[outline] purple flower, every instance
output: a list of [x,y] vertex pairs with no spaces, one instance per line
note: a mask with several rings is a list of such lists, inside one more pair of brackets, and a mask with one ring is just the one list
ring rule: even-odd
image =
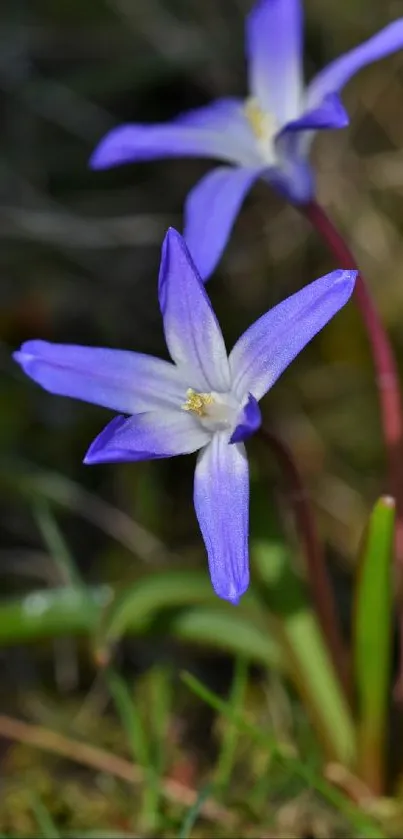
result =
[[106,135],[92,155],[91,166],[97,170],[131,162],[186,155],[220,159],[232,166],[221,166],[204,177],[188,196],[185,212],[185,238],[202,277],[207,278],[214,269],[225,246],[235,218],[246,194],[257,178],[262,177],[294,203],[306,203],[314,196],[313,174],[308,159],[312,140],[317,130],[344,127],[350,122],[339,97],[340,91],[353,75],[364,66],[400,48],[403,43],[403,19],[393,22],[375,36],[331,63],[305,87],[302,72],[302,6],[300,0],[258,0],[246,23],[246,50],[249,72],[249,95],[247,99],[225,98],[180,116],[169,123],[152,125],[131,124],[120,126]]
[[202,282],[181,236],[172,228],[167,234],[163,245],[159,281],[159,298],[167,344],[173,363],[135,352],[48,343],[40,340],[26,341],[14,357],[28,375],[50,392],[84,400],[130,415],[115,417],[90,446],[84,462],[89,464],[162,458],[199,451],[195,475],[194,504],[207,551],[213,587],[219,596],[236,603],[248,587],[248,532],[249,476],[244,441],[260,427],[261,418],[258,402],[301,350],[346,302],[352,293],[356,272],[337,270],[317,280],[275,307],[256,321],[240,338],[228,356],[221,331]]

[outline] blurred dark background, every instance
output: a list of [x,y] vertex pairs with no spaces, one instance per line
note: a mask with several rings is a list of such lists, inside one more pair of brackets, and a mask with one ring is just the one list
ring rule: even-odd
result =
[[[21,374],[10,353],[28,338],[133,349],[163,355],[165,351],[156,293],[161,241],[168,225],[182,229],[182,209],[187,192],[212,165],[210,161],[181,159],[126,166],[106,172],[90,172],[87,158],[106,130],[122,121],[162,121],[218,96],[247,94],[242,34],[245,16],[252,4],[245,0],[2,0],[0,14],[0,317],[1,408],[0,413],[0,580],[4,598],[55,584],[58,577],[44,547],[30,504],[18,488],[21,477],[51,472],[112,504],[145,530],[137,531],[137,551],[117,547],[106,532],[70,511],[60,512],[61,526],[77,564],[88,583],[133,581],[143,570],[167,567],[169,560],[159,545],[167,546],[186,566],[203,567],[206,559],[191,504],[193,458],[147,464],[86,468],[81,462],[89,443],[111,416],[108,411],[46,394]],[[306,477],[326,542],[342,610],[347,620],[349,573],[370,505],[383,488],[383,456],[376,394],[367,343],[355,311],[350,305],[299,357],[264,401],[265,416],[292,446]],[[320,135],[313,151],[320,198],[345,234],[369,282],[403,365],[403,57],[400,53],[362,71],[348,86],[342,96],[352,119],[350,129]],[[293,208],[288,207],[263,184],[258,184],[246,201],[223,258],[209,286],[229,347],[254,319],[278,301],[334,267],[320,242]],[[403,14],[403,2],[371,0],[305,0],[306,75],[309,79],[320,67]],[[63,674],[64,651],[38,656],[28,646],[0,654],[4,707],[27,708],[25,691],[35,690],[57,658]],[[164,653],[164,647],[130,646],[126,666],[135,670]],[[92,681],[85,668],[78,683]]]

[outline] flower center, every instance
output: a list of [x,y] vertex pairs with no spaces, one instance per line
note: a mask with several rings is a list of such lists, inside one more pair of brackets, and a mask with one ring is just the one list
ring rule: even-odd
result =
[[194,413],[201,418],[207,416],[207,406],[214,404],[214,399],[211,393],[199,393],[190,388],[186,392],[187,402],[182,406],[183,410]]
[[207,430],[212,431],[231,429],[235,426],[240,407],[234,397],[229,393],[223,394],[215,393],[199,393],[190,388],[186,392],[186,402],[181,406],[183,410],[193,413]]
[[273,146],[273,140],[279,129],[278,122],[272,113],[262,110],[256,97],[249,97],[245,102],[244,110],[248,121],[256,138],[260,150],[266,159],[270,159],[274,157]]

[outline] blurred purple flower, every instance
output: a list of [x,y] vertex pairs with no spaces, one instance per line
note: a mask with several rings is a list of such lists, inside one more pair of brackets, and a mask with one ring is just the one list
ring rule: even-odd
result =
[[139,353],[109,349],[53,344],[38,340],[26,341],[14,357],[28,375],[48,391],[94,403],[130,415],[115,417],[90,446],[84,462],[89,464],[162,458],[200,450],[195,471],[194,505],[207,550],[212,584],[218,596],[236,603],[248,587],[248,533],[249,477],[244,441],[260,427],[261,418],[258,402],[301,350],[346,302],[352,293],[356,272],[339,270],[322,277],[287,299],[257,320],[240,338],[228,357],[221,331],[202,282],[181,236],[172,228],[167,234],[163,245],[159,281],[159,298],[167,344],[173,363]]
[[248,61],[250,94],[246,101],[235,98],[220,99],[206,106],[179,116],[169,123],[151,125],[133,124],[123,125],[109,132],[93,153],[90,164],[96,170],[131,162],[178,156],[205,156],[223,160],[233,166],[221,166],[204,177],[188,196],[185,212],[185,238],[202,277],[207,278],[213,271],[225,246],[234,221],[246,194],[256,179],[262,177],[294,203],[306,203],[314,197],[313,173],[308,161],[310,146],[317,130],[345,127],[350,120],[339,98],[340,91],[353,75],[364,66],[397,50],[403,45],[403,19],[393,22],[369,40],[332,62],[305,87],[302,72],[302,43],[303,25],[301,0],[258,0],[246,23],[246,52]]

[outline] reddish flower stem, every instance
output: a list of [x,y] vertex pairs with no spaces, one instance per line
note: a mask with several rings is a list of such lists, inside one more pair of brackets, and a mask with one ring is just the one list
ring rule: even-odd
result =
[[[388,485],[387,490],[396,500],[396,526],[395,543],[397,580],[400,591],[402,586],[403,572],[403,422],[402,401],[397,366],[393,350],[387,333],[361,273],[358,273],[354,295],[370,344],[375,370],[388,472]],[[327,245],[340,268],[359,270],[356,261],[349,248],[323,209],[316,202],[310,202],[301,209]],[[396,697],[403,699],[403,612],[400,621],[400,663],[399,674],[395,690]]]
[[261,428],[258,433],[262,440],[270,446],[288,483],[288,497],[292,505],[297,529],[305,553],[307,577],[315,610],[336,671],[347,698],[351,697],[347,655],[343,641],[338,614],[336,608],[331,584],[327,572],[321,544],[317,531],[311,504],[301,475],[292,453],[284,442],[277,435],[265,428]]

